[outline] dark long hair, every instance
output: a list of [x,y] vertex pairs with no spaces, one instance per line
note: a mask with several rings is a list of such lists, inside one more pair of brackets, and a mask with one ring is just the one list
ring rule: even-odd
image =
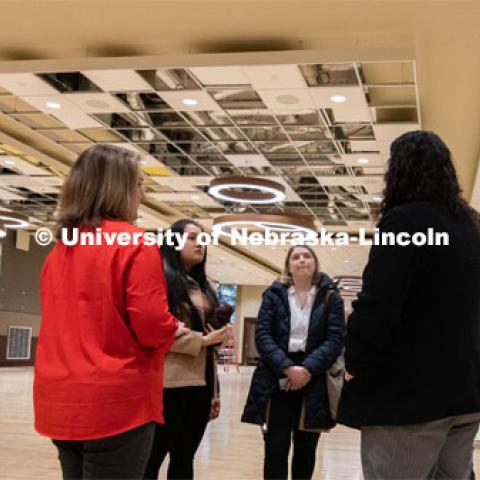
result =
[[461,191],[449,149],[437,134],[427,131],[411,131],[402,135],[391,144],[391,155],[385,177],[384,199],[381,205],[380,216],[384,215],[394,207],[412,201],[431,201],[443,206],[455,214],[466,215],[472,219],[475,224],[479,225],[479,215],[461,196]]
[[[210,305],[211,313],[215,310],[218,305],[218,300],[216,295],[206,276],[205,267],[207,256],[207,251],[205,251],[204,259],[187,273],[183,266],[180,255],[180,250],[174,249],[178,245],[174,237],[173,246],[163,243],[160,249],[163,257],[164,272],[167,284],[167,293],[170,312],[179,317],[185,315],[190,319],[191,325],[186,325],[191,329],[199,331],[203,331],[202,321],[197,310],[191,301],[188,290],[192,287],[192,283],[188,277],[190,277],[197,282],[201,290],[206,296]],[[202,228],[197,222],[189,219],[183,219],[173,223],[169,229],[172,233],[176,233],[183,235],[186,225],[192,224]]]

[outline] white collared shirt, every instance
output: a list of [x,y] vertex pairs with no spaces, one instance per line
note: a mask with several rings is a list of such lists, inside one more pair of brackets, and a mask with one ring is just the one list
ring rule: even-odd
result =
[[315,296],[317,289],[315,285],[309,290],[306,303],[303,309],[302,309],[298,298],[295,291],[295,287],[293,285],[288,288],[288,296],[290,311],[290,333],[288,349],[289,352],[305,352],[308,333],[309,322]]

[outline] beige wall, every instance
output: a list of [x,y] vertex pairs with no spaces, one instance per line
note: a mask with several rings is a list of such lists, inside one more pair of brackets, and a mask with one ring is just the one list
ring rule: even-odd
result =
[[243,333],[244,317],[256,317],[261,303],[262,294],[268,286],[246,285],[238,286],[237,302],[236,329],[237,349],[239,362],[241,363],[243,359]]
[[19,250],[16,245],[16,232],[9,231],[7,237],[2,240],[2,251],[0,281],[0,312],[16,312],[19,314],[33,314],[39,316],[40,312],[40,275],[44,262],[52,247],[42,247],[36,244],[34,240],[30,239],[29,251]]
[[0,275],[0,336],[7,335],[9,326],[31,326],[33,338],[38,336],[40,325],[40,310],[39,287],[40,272],[46,257],[51,250],[51,247],[41,247],[37,245],[30,239],[29,251],[24,251],[16,248],[16,232],[9,231],[7,237],[2,240],[2,253]]
[[37,337],[39,332],[40,322],[40,315],[38,314],[11,312],[0,311],[0,335],[8,335],[8,326],[23,326],[32,327],[32,336]]

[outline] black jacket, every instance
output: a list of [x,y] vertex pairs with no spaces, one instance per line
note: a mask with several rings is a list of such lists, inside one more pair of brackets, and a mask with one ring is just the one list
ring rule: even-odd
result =
[[348,322],[346,342],[346,368],[354,376],[353,380],[345,384],[339,408],[339,422],[356,427],[371,425],[397,425],[426,422],[449,416],[480,411],[480,234],[467,215],[454,215],[445,208],[429,202],[412,202],[395,208],[386,214],[379,226],[382,232],[426,232],[429,227],[436,231],[449,233],[449,246],[373,246],[363,276],[363,286]]
[[[318,289],[311,312],[306,345],[306,354],[303,364],[312,374],[312,378],[305,388],[305,415],[304,424],[305,428],[330,428],[335,424],[330,416],[325,379],[325,371],[330,367],[341,352],[344,345],[345,326],[343,300],[336,290],[330,296],[326,310],[324,300],[327,289],[336,289],[335,285],[327,275],[322,274],[317,285]],[[254,372],[246,404],[242,417],[243,422],[262,424],[266,421],[267,406],[272,396],[279,391],[278,379],[285,376],[283,371],[295,363],[287,356],[290,331],[290,312],[288,299],[287,286],[279,282],[274,282],[264,293],[256,324],[256,344],[260,357],[260,361]]]

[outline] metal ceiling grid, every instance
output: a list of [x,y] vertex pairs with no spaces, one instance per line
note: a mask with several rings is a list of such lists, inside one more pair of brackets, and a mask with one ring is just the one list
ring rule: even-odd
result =
[[[381,179],[390,143],[399,132],[419,128],[420,120],[414,62],[317,64],[184,68],[136,71],[99,71],[0,75],[0,111],[75,153],[99,142],[115,143],[147,154],[146,166],[153,169],[164,167],[161,174],[194,177],[215,177],[229,175],[279,177],[284,179],[296,195],[296,199],[272,206],[238,206],[216,200],[218,208],[212,209],[190,202],[174,202],[179,209],[198,218],[241,211],[302,213],[312,215],[324,225],[370,224],[381,192]],[[345,94],[345,100],[335,104],[332,93]],[[68,118],[59,114],[65,104],[68,108]],[[202,181],[196,188],[207,191]],[[348,105],[351,94],[355,104]],[[67,127],[81,123],[81,128]]]

